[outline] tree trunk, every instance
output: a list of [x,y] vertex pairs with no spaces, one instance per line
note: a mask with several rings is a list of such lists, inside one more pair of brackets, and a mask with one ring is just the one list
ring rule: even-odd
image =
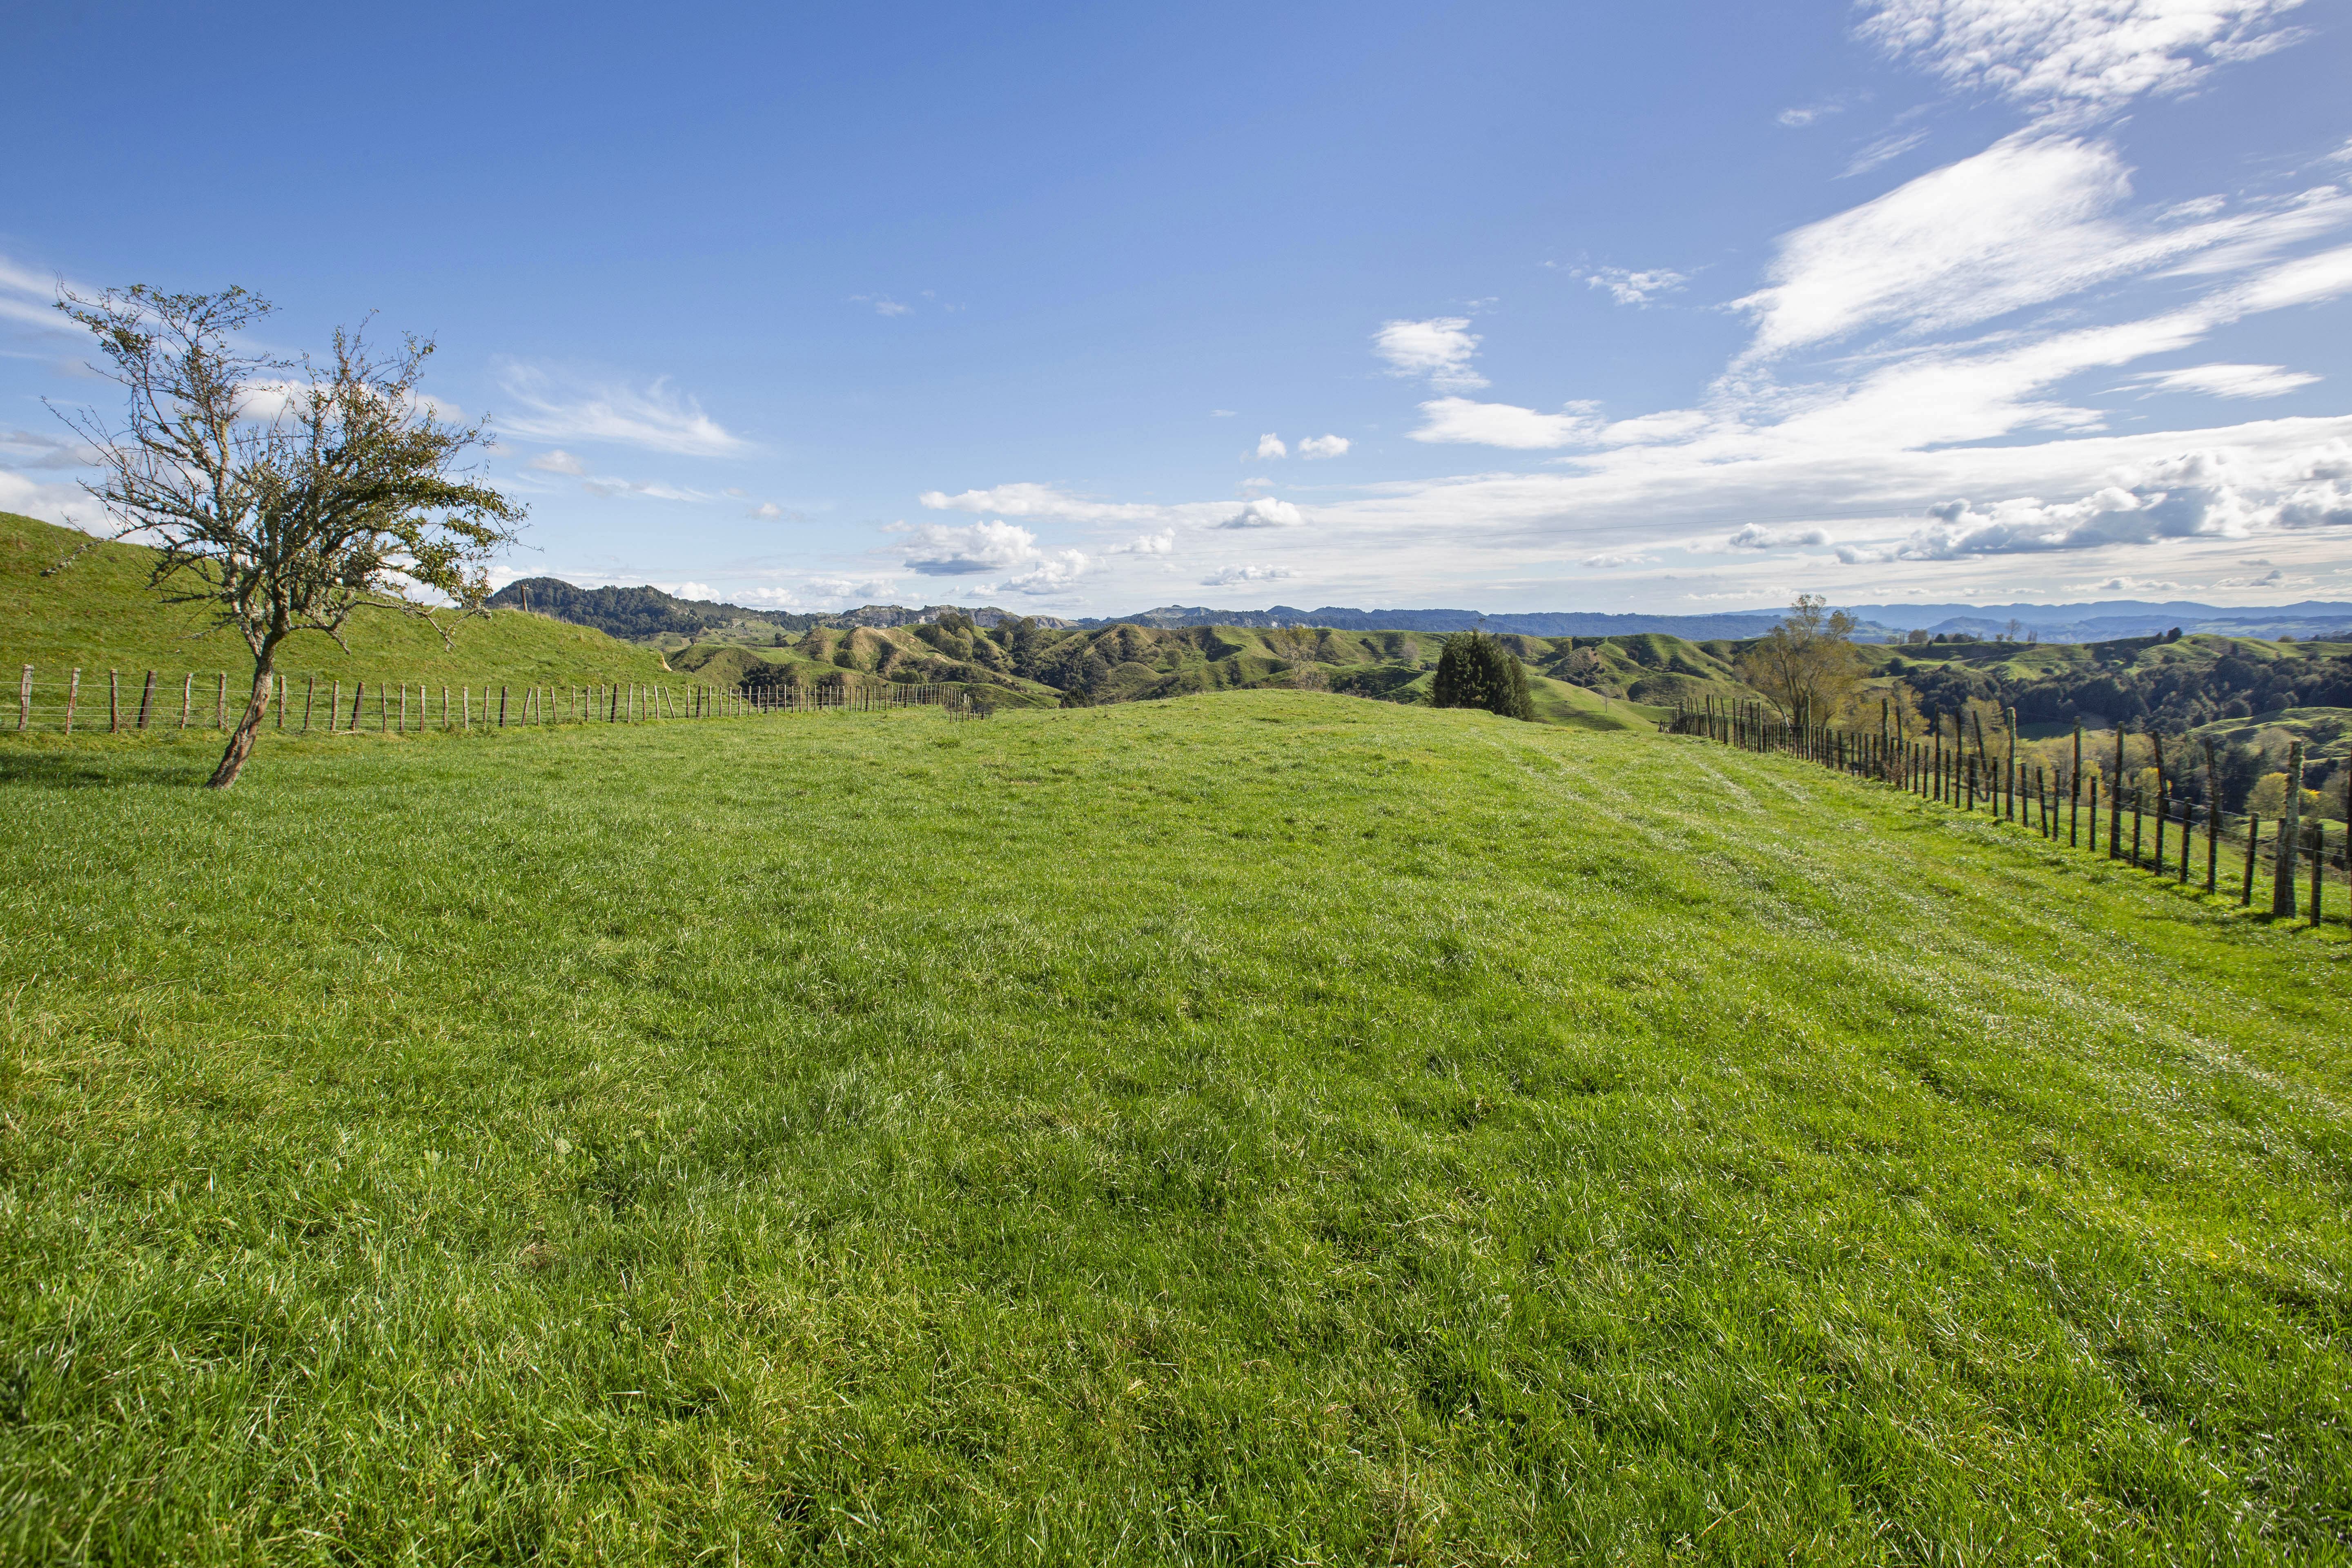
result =
[[222,758],[205,787],[225,790],[236,781],[254,746],[274,688],[274,644],[257,657],[251,693],[240,721],[231,734]]

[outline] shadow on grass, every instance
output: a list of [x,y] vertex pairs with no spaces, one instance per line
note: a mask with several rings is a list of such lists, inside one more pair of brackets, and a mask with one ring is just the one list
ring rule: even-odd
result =
[[26,787],[61,790],[163,785],[199,788],[207,781],[219,758],[187,754],[160,755],[152,751],[0,748],[0,787]]

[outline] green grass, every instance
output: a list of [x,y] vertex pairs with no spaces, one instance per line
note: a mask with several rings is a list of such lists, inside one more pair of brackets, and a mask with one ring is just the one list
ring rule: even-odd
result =
[[[154,552],[134,545],[100,543],[59,573],[42,574],[87,541],[84,535],[32,519],[0,511],[0,655],[11,685],[21,665],[34,664],[45,704],[57,703],[69,668],[83,669],[85,702],[95,689],[102,709],[105,670],[120,669],[135,697],[144,670],[157,670],[174,710],[183,676],[194,672],[209,714],[215,672],[226,671],[231,690],[241,697],[251,682],[252,655],[236,633],[211,626],[200,606],[166,604],[148,584]],[[346,635],[349,655],[321,633],[299,633],[283,647],[277,663],[299,691],[304,677],[351,681],[599,683],[660,680],[665,669],[659,654],[593,630],[532,615],[501,612],[467,619],[443,618],[454,632],[448,647],[433,628],[404,616],[373,612],[353,617]]]
[[2347,1211],[2352,1194],[2352,945],[2244,919],[2137,873],[1779,758],[1641,733],[1592,733],[1341,698],[1252,692],[951,723],[936,711],[412,738],[266,736],[244,784],[204,793],[212,749],[172,738],[0,741],[0,1561],[44,1563],[2342,1562],[2352,1521]]

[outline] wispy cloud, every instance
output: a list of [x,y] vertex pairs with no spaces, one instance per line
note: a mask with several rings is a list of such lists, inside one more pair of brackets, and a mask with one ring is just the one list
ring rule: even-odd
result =
[[578,457],[561,448],[554,448],[529,459],[523,466],[530,469],[562,475],[580,475],[585,471],[583,463]]
[[1582,277],[1589,287],[1606,290],[1618,304],[1643,306],[1663,294],[1680,291],[1688,281],[1687,274],[1663,268],[1638,270],[1610,267],[1580,270],[1574,275]]
[[1298,443],[1297,451],[1302,458],[1312,459],[1327,459],[1343,456],[1350,449],[1351,442],[1348,437],[1328,434],[1323,436],[1305,438]]
[[2315,383],[2322,378],[2313,374],[2291,371],[2280,365],[2217,363],[2144,374],[2131,382],[2152,392],[2187,392],[2235,399],[2256,399],[2280,395]]
[[1229,586],[1285,579],[1294,575],[1290,570],[1268,563],[1229,564],[1199,580],[1202,586]]
[[667,377],[656,378],[640,390],[622,383],[584,378],[508,359],[494,366],[494,379],[520,413],[501,413],[497,422],[503,434],[555,441],[604,442],[686,456],[731,456],[747,450],[751,444],[708,416],[696,400],[671,388]]
[[1873,141],[1856,152],[1841,173],[1841,177],[1855,177],[1910,152],[1927,138],[1925,131],[1915,130],[1889,133]]

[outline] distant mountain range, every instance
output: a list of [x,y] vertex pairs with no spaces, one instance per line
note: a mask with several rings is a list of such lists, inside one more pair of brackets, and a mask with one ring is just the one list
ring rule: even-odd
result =
[[[2223,607],[2194,603],[2116,600],[2074,605],[1866,605],[1844,606],[1860,620],[1862,636],[1885,637],[1914,630],[1990,637],[2015,629],[2048,641],[2087,642],[2154,635],[2171,628],[2253,638],[2352,636],[2352,604],[2310,601],[2282,606]],[[1761,636],[1782,617],[1779,611],[1732,612],[1691,616],[1554,612],[1486,614],[1465,609],[1360,609],[1329,606],[1308,610],[1278,605],[1262,612],[1167,605],[1136,615],[1077,620],[1086,628],[1121,623],[1169,627],[1208,625],[1258,626],[1306,625],[1345,630],[1399,630],[1436,633],[1470,629],[1544,637],[1664,633],[1695,641]]]
[[[2259,638],[2352,638],[2352,603],[2309,601],[2286,605],[2224,607],[2194,603],[2118,600],[2067,605],[1878,604],[1848,606],[1865,638],[1888,638],[1916,630],[1990,638],[2012,631],[2053,642],[2090,642],[2153,635],[2170,630]],[[1259,627],[1301,626],[1440,634],[1468,629],[1542,637],[1668,634],[1694,641],[1758,637],[1781,618],[1779,611],[1728,612],[1690,616],[1560,612],[1487,614],[1459,608],[1364,609],[1335,606],[1242,610],[1171,605],[1123,616],[1069,619],[1032,616],[1041,626],[1096,628],[1120,624],[1165,628],[1218,625]],[[527,608],[629,639],[726,632],[731,636],[803,632],[819,626],[892,627],[933,621],[953,611],[986,627],[1020,615],[997,606],[867,605],[852,610],[803,614],[679,598],[650,586],[583,589],[555,578],[539,577],[511,583],[489,601],[499,607]]]

